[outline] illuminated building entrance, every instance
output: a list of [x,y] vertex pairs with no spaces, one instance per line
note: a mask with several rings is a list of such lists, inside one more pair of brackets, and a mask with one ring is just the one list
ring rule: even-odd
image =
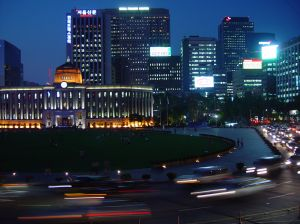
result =
[[56,116],[56,123],[57,125],[55,126],[60,127],[70,127],[74,126],[74,117],[73,115],[69,116],[58,116],[60,115]]

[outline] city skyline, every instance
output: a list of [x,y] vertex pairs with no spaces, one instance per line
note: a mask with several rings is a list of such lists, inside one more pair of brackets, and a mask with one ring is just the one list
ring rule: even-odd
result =
[[[0,20],[0,38],[8,41],[20,48],[22,55],[22,62],[24,65],[24,79],[37,82],[43,84],[48,80],[48,69],[50,66],[53,75],[55,68],[66,60],[65,48],[66,14],[73,8],[94,9],[116,8],[120,6],[148,6],[152,8],[165,8],[170,10],[171,32],[171,43],[173,55],[179,54],[180,50],[180,42],[184,36],[195,35],[210,37],[217,37],[217,28],[224,16],[248,16],[255,23],[255,32],[274,32],[280,43],[300,34],[296,31],[299,26],[300,15],[298,7],[299,3],[295,0],[270,2],[266,0],[262,2],[257,0],[252,1],[247,7],[240,2],[235,0],[226,3],[215,1],[205,2],[201,2],[190,0],[183,3],[176,2],[171,5],[169,0],[158,2],[153,0],[141,1],[94,1],[94,0],[82,2],[74,1],[67,1],[63,3],[59,1],[46,1],[40,2],[31,0],[31,1],[22,2],[14,1],[0,1],[0,12],[1,18],[7,18]],[[272,10],[265,10],[270,3],[272,3]],[[26,25],[22,26],[19,20],[22,20]],[[201,8],[206,10],[196,10]],[[30,14],[36,16],[27,16]]]

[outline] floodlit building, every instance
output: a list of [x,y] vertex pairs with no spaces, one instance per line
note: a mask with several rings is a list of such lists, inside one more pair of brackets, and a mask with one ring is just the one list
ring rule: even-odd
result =
[[296,96],[300,96],[300,36],[292,39],[283,44],[279,49],[277,72],[276,83],[277,95],[278,99],[284,102],[292,102]]
[[7,41],[3,40],[0,40],[0,86],[21,86],[23,83],[23,65],[21,62],[21,51],[15,46]]
[[153,109],[152,88],[145,86],[104,85],[84,85],[82,76],[80,70],[69,62],[57,68],[53,85],[49,86],[23,87],[4,87],[0,88],[0,128],[37,128],[66,127],[89,128],[136,127],[148,126],[152,125]]

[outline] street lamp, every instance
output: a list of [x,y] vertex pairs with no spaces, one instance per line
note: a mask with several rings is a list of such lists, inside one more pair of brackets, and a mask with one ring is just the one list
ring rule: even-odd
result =
[[216,125],[217,127],[217,121],[219,117],[216,113],[214,116]]

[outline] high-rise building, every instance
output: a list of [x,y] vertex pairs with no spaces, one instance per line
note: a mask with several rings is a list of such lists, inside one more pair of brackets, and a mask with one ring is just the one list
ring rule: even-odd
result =
[[3,40],[0,40],[0,86],[21,86],[23,81],[23,65],[21,62],[21,51],[15,46],[7,41]]
[[279,48],[278,62],[277,69],[276,83],[277,95],[278,99],[284,102],[292,102],[296,96],[300,96],[300,36],[292,39],[283,44]]
[[228,94],[227,93],[227,78],[225,73],[220,71],[217,71],[217,70],[213,72],[214,82],[214,93],[217,99],[223,102]]
[[261,70],[263,69],[241,69],[233,72],[233,90],[234,96],[240,97],[244,97],[246,93],[248,93],[258,95],[263,95],[264,91],[265,91],[266,81],[266,74]]
[[269,45],[275,43],[276,41],[275,34],[273,33],[266,33],[250,32],[252,33],[247,33],[246,40],[246,52],[247,58],[261,58],[261,47],[265,45]]
[[207,76],[213,76],[213,70],[216,66],[216,38],[194,36],[185,37],[182,41],[181,52],[182,61],[183,81],[183,91],[191,91],[195,90],[200,91],[205,89],[205,91],[208,89],[204,86],[201,86],[201,83],[197,81],[203,78],[200,77]]
[[224,18],[219,26],[218,33],[219,38],[218,51],[218,63],[219,67],[225,71],[226,73],[235,71],[238,69],[237,66],[241,62],[244,55],[246,51],[246,38],[247,34],[254,31],[254,23],[250,21],[248,17],[230,17],[228,16]]
[[161,57],[150,57],[149,62],[149,85],[153,86],[154,93],[164,93],[168,92],[170,93],[177,94],[181,93],[182,89],[182,85],[181,64],[181,60],[180,56],[168,56],[164,57],[160,56]]
[[148,77],[149,73],[148,69],[148,65],[150,54],[150,47],[170,47],[170,18],[169,11],[166,9],[143,7],[121,7],[118,9],[107,9],[103,10],[103,20],[104,36],[103,40],[104,44],[105,76],[111,76],[114,58],[125,58],[128,62],[128,67],[130,75],[130,84],[141,84],[143,85],[148,83]]
[[[258,59],[262,59],[262,48],[268,46],[276,45],[276,41],[275,34],[271,33],[262,33],[252,32],[254,33],[249,33],[247,34],[246,43],[247,46],[246,51],[246,58]],[[276,75],[277,65],[276,60],[277,62],[276,56],[275,58],[262,61],[262,70],[266,75],[266,83],[264,91],[264,95],[265,99],[275,99],[276,97]]]
[[114,84],[125,77],[117,77],[116,69],[123,71],[117,63],[121,61],[125,67],[125,61],[130,75],[126,77],[126,84],[147,84],[148,80],[148,62],[150,55],[150,47],[165,47],[170,46],[170,18],[168,9],[154,9],[147,7],[121,7],[117,9],[99,9],[83,10],[73,9],[66,19],[67,23],[66,27],[67,31],[67,56],[71,62],[81,69],[84,83],[101,85],[106,84]]
[[77,67],[81,69],[82,74],[83,78],[83,82],[88,85],[95,85],[110,84],[111,80],[107,80],[104,75],[103,52],[103,27],[101,17],[101,11],[94,9],[84,10],[74,9],[66,15],[66,36],[67,58]]

